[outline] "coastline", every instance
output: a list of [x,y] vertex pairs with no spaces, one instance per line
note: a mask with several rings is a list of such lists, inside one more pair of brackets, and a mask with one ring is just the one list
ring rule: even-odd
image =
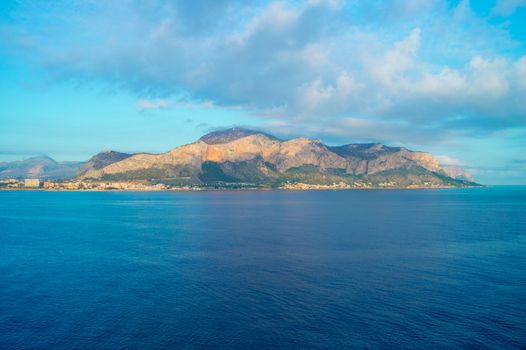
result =
[[17,192],[15,191],[28,192],[129,192],[127,193],[135,192],[139,193],[154,192],[219,192],[242,191],[286,191],[293,192],[316,191],[336,191],[391,190],[432,190],[455,189],[462,189],[489,188],[495,186],[485,185],[478,186],[447,186],[427,187],[423,186],[417,187],[362,187],[340,188],[285,188],[279,187],[275,188],[269,187],[262,187],[230,188],[226,187],[222,188],[207,188],[191,189],[187,188],[155,189],[109,189],[105,190],[95,189],[57,189],[35,188],[0,188],[0,191],[6,191]]

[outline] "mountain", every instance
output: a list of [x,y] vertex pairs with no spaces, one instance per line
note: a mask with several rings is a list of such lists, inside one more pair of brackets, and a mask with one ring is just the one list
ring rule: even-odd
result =
[[78,169],[77,175],[82,176],[88,172],[101,169],[109,165],[114,163],[125,159],[131,156],[132,154],[123,153],[110,150],[104,151],[90,158],[83,166]]
[[51,179],[69,179],[76,176],[77,171],[85,162],[58,162],[51,158],[46,156],[39,156],[20,161],[6,162],[0,162],[0,179],[13,178],[28,178]]
[[317,139],[301,138],[282,140],[262,132],[238,128],[209,133],[193,143],[181,146],[161,154],[135,154],[106,165],[102,161],[99,166],[86,166],[79,174],[79,179],[92,180],[136,180],[177,185],[232,186],[236,185],[272,187],[297,183],[317,185],[343,184],[352,187],[432,187],[477,185],[472,182],[454,178],[441,167],[435,157],[429,153],[412,151],[402,147],[391,147],[376,143],[372,144],[351,144],[335,147],[327,146]]
[[268,138],[278,140],[274,136],[267,134],[263,132],[252,130],[236,127],[230,129],[215,131],[211,132],[207,134],[200,138],[200,140],[210,145],[218,144],[222,144],[231,142],[241,138],[257,134],[266,136]]

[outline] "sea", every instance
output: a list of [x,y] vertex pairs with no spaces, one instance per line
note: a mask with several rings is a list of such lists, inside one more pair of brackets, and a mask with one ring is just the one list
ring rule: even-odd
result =
[[426,349],[526,349],[526,187],[489,187],[483,188],[416,190],[266,191],[101,192],[0,191],[0,349]]

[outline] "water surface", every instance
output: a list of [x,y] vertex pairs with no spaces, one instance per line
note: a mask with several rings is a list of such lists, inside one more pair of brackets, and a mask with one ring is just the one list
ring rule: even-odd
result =
[[161,193],[0,191],[0,349],[108,349],[221,348],[227,349],[266,348],[371,348],[462,348],[517,349],[526,347],[526,187],[497,187],[476,189],[337,191],[254,191]]

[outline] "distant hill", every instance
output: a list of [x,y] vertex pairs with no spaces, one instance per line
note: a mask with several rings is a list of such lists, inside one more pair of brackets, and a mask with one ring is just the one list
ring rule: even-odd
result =
[[58,162],[51,158],[46,156],[39,156],[20,161],[8,162],[0,162],[0,179],[11,178],[28,178],[51,179],[55,180],[60,179],[68,179],[75,177],[79,168],[84,165],[84,162]]
[[51,180],[66,180],[81,176],[90,171],[101,169],[111,164],[125,159],[131,156],[130,154],[113,151],[104,151],[94,156],[87,161],[69,161],[59,162],[47,156],[43,156],[33,157],[25,160],[9,162],[0,162],[0,179],[15,178],[21,179],[26,178],[35,178]]
[[[162,154],[136,154],[132,155],[117,153],[104,155],[100,154],[91,159],[79,172],[79,179],[106,180],[136,180],[177,185],[229,186],[235,184],[273,187],[291,183],[324,184],[344,183],[354,187],[365,185],[369,187],[414,187],[465,186],[477,185],[468,179],[464,171],[452,171],[441,167],[435,157],[431,153],[413,151],[400,147],[390,147],[378,143],[370,144],[351,144],[335,147],[327,146],[317,139],[301,138],[282,140],[263,132],[239,128],[234,128],[208,133],[192,144],[180,146]],[[462,178],[455,178],[456,174],[461,174]]]

